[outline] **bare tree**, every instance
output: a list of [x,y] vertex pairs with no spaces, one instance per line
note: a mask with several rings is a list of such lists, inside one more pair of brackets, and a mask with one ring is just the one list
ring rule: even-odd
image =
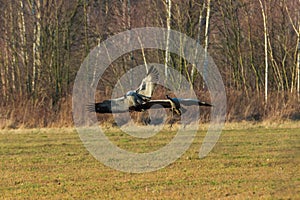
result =
[[268,38],[267,21],[267,17],[265,13],[265,9],[263,4],[261,0],[259,0],[260,6],[261,6],[261,10],[263,18],[264,30],[264,37],[265,53],[265,103],[267,103],[268,99]]
[[86,0],[83,1],[84,15],[84,36],[85,40],[84,38],[85,44],[85,51],[86,55],[87,55],[90,49],[89,40],[89,22],[90,24],[89,10],[88,1]]
[[32,52],[33,56],[32,69],[32,81],[31,83],[32,89],[33,94],[37,88],[37,82],[39,78],[41,65],[41,47],[42,49],[41,42],[41,1],[39,0],[31,0],[30,5],[32,12],[34,20],[33,35],[33,39]]
[[6,102],[8,98],[9,88],[8,82],[9,82],[8,68],[9,64],[9,55],[8,48],[9,50],[8,43],[8,27],[9,27],[8,23],[7,10],[4,10],[4,16],[5,16],[3,20],[3,27],[5,27],[3,33],[4,31],[3,38],[3,51],[2,56],[3,62],[1,71],[2,81],[3,94],[4,98],[4,102]]
[[167,10],[166,8],[167,12],[167,32],[166,43],[165,60],[165,77],[168,78],[168,65],[170,56],[169,53],[169,45],[171,25],[171,16],[172,16],[171,12],[172,4],[172,0],[166,0]]
[[296,74],[297,78],[297,92],[298,100],[300,100],[300,41],[298,41],[297,55],[297,59],[296,63],[297,62],[296,66],[297,74],[296,72],[297,76]]
[[[198,79],[196,68],[184,59],[186,53],[184,36],[177,41],[171,41],[170,32],[171,28],[191,37],[204,46],[205,58],[203,78],[208,67],[208,50],[211,49],[211,55],[218,66],[224,79],[226,87],[230,89],[233,93],[246,91],[260,98],[264,98],[269,109],[272,105],[270,97],[276,94],[285,101],[291,97],[287,93],[295,94],[300,98],[300,47],[299,0],[259,0],[255,1],[245,0],[240,1],[234,0],[221,1],[199,0],[180,1],[176,0],[141,1],[125,0],[107,0],[91,1],[87,0],[71,1],[58,0],[54,1],[44,0],[18,0],[8,1],[0,0],[0,48],[0,99],[2,105],[10,105],[11,110],[18,112],[18,100],[30,108],[42,109],[38,114],[58,112],[59,108],[70,95],[71,87],[80,64],[92,48],[116,33],[136,27],[149,26],[165,27],[166,51],[147,49],[138,37],[141,50],[128,53],[116,60],[111,60],[111,65],[102,81],[110,85],[106,87],[97,82],[96,71],[89,80],[106,90],[105,95],[109,95],[118,77],[133,66],[133,60],[136,64],[156,62],[164,64],[166,75],[170,67],[177,68],[190,82],[192,87],[202,88],[202,78]],[[171,42],[180,48],[180,55],[176,55],[170,52]],[[172,81],[180,87],[181,79]],[[2,107],[9,117],[11,112]],[[31,116],[35,119],[41,119],[36,115]],[[95,65],[102,64],[100,59]],[[27,119],[28,115],[24,115],[23,120]],[[192,50],[197,55],[197,50]],[[259,94],[264,90],[264,95]],[[168,78],[172,82],[170,74]]]
[[[200,43],[201,38],[201,34],[202,28],[201,30],[202,25],[203,15],[206,5],[205,0],[202,5],[199,10],[198,24],[197,41],[197,43],[201,44]],[[196,69],[194,65],[193,64],[191,71],[191,76],[190,74],[191,80],[191,87],[193,87],[193,85],[195,77],[195,71]],[[198,48],[196,48],[195,53],[195,59],[198,53]]]
[[[0,98],[2,99],[2,103],[4,103],[6,100],[6,94],[7,96],[6,92],[7,94],[6,89],[7,91],[6,86],[6,81],[4,61],[1,58],[0,73],[0,84],[1,94]],[[3,53],[4,52],[0,51],[0,57],[3,58],[4,58]]]
[[24,0],[19,0],[20,9],[18,11],[18,23],[20,42],[20,54],[22,62],[22,66],[26,69],[26,79],[29,80],[30,75],[28,74],[30,70],[29,69],[29,61],[27,45],[27,37],[26,33],[27,31],[25,21],[24,12],[25,14]]
[[[297,44],[296,42],[297,47],[295,52],[296,56],[296,78],[297,82],[296,83],[296,87],[298,99],[300,98],[300,21],[299,23],[300,15],[298,11],[298,13],[294,18],[294,20],[292,17],[286,1],[284,1],[285,5],[285,9],[286,11],[291,24],[297,36]],[[300,2],[300,0],[298,0],[298,5],[296,2],[295,4],[299,6]],[[293,84],[292,84],[291,88],[291,92],[293,92]],[[293,8],[297,10],[299,9],[295,8]],[[293,3],[292,6],[294,6]],[[293,83],[293,81],[291,82]]]
[[253,72],[255,78],[254,87],[257,93],[259,93],[260,89],[259,85],[260,81],[260,75],[259,70],[255,65],[255,52],[256,50],[254,48],[253,28],[255,25],[253,22],[253,18],[255,14],[254,11],[256,10],[252,1],[251,3],[249,3],[247,8],[245,9],[246,15],[247,32],[247,40],[249,47],[249,60],[251,68]]
[[[206,81],[206,74],[208,70],[208,54],[209,38],[209,33],[210,17],[210,0],[207,0],[206,9],[206,18],[205,33],[205,37],[204,54],[204,63],[203,70],[204,68],[203,75],[203,80]],[[203,85],[204,87],[204,84]]]

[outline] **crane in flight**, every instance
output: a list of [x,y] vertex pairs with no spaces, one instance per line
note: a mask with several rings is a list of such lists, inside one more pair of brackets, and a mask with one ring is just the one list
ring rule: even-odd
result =
[[142,81],[139,87],[135,90],[128,91],[124,96],[115,99],[111,99],[105,100],[102,102],[91,104],[87,106],[89,111],[99,113],[121,113],[130,111],[134,111],[136,107],[149,101],[150,101],[155,87],[159,79],[159,74],[157,70],[157,69],[152,66],[151,66],[146,76]]
[[[151,100],[152,95],[159,78],[159,74],[156,68],[151,66],[146,76],[142,81],[139,87],[135,90],[128,91],[124,96],[114,99],[110,99],[100,102],[88,105],[88,110],[92,112],[101,113],[122,113],[130,111],[142,112],[151,108],[156,109],[161,107],[171,109],[172,114],[181,115],[187,110],[182,106],[201,106],[212,107],[210,103],[203,102],[197,99],[172,98],[166,95],[166,99]],[[155,105],[159,105],[162,107],[153,106]]]

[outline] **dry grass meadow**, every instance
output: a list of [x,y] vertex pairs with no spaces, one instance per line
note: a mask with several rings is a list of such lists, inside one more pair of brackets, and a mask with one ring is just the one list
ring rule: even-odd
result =
[[[232,124],[226,125],[217,144],[207,157],[203,159],[198,159],[198,151],[205,134],[205,128],[199,130],[193,143],[189,149],[182,157],[172,164],[155,172],[136,174],[120,172],[107,167],[92,157],[83,145],[76,131],[70,128],[52,129],[35,129],[1,130],[0,135],[1,178],[0,187],[0,199],[7,199],[251,199],[300,199],[300,176],[299,172],[300,156],[300,125],[294,122],[282,125],[259,124],[255,125],[245,124]],[[146,142],[132,138],[115,130],[111,130],[106,133],[110,139],[123,148],[138,152],[142,150],[149,151],[156,149],[170,141],[175,134],[168,130],[163,131]]]

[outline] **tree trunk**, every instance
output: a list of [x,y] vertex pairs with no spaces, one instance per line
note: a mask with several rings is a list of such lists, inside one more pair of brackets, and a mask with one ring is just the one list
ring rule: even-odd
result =
[[[25,0],[21,0],[19,1],[20,9],[18,12],[19,19],[18,22],[19,29],[20,35],[20,40],[21,44],[20,53],[22,61],[22,66],[26,69],[27,77],[27,83],[29,80],[29,76],[31,75],[28,75],[29,71],[28,65],[29,57],[28,59],[27,45],[26,28],[24,14],[24,5],[23,1]],[[27,85],[26,87],[28,87]]]
[[[202,8],[200,9],[198,21],[198,25],[197,42],[200,46],[201,44],[200,45],[201,40],[200,42],[201,36],[201,30],[203,15],[204,10],[206,5],[204,1]],[[193,64],[192,68],[190,78],[191,76],[191,87],[192,89],[195,80],[196,68]],[[194,64],[198,64],[197,61],[198,48],[196,48],[195,53],[195,61],[196,63]]]
[[[3,95],[0,97],[4,99],[1,101],[5,101],[6,99],[7,92],[6,85],[6,81],[7,79],[5,67],[5,63],[4,60],[1,64],[0,68],[1,88],[1,94]],[[3,54],[2,55],[2,51],[0,51],[0,56],[1,58],[5,58]]]
[[[298,45],[297,60],[297,92],[298,100],[300,100],[300,49],[299,34],[298,36]],[[300,29],[299,27],[299,31],[300,33]]]
[[84,5],[84,33],[85,49],[85,56],[87,55],[90,49],[89,46],[88,34],[89,30],[88,32],[89,22],[88,6],[88,5],[86,0],[84,0],[83,7]]
[[170,56],[169,53],[169,43],[170,37],[171,21],[171,2],[172,4],[171,0],[166,0],[167,6],[168,6],[167,9],[167,34],[166,43],[165,60],[165,76],[167,80],[168,77],[168,65]]
[[37,89],[37,82],[39,78],[40,74],[41,62],[41,18],[41,4],[40,0],[35,0],[37,1],[32,1],[32,6],[31,4],[33,14],[34,16],[34,31],[33,38],[34,36],[33,47],[33,59],[32,78],[32,84],[31,82],[32,87],[32,91],[34,95]]
[[249,54],[250,58],[250,64],[252,69],[255,76],[255,83],[254,87],[257,93],[259,93],[260,89],[259,84],[259,75],[258,71],[255,67],[254,60],[254,46],[252,42],[253,41],[252,34],[252,25],[250,21],[250,20],[253,16],[251,12],[252,11],[248,12],[248,10],[246,10],[247,14],[246,19],[247,20],[248,36],[247,38],[249,46],[250,52]]
[[6,103],[10,97],[10,90],[11,90],[10,86],[11,78],[9,73],[10,59],[9,54],[10,56],[9,46],[9,42],[7,41],[10,41],[9,33],[8,31],[10,26],[9,23],[9,19],[8,10],[6,9],[4,13],[5,18],[4,25],[5,29],[4,30],[5,39],[6,39],[4,43],[4,71],[2,75],[4,76],[4,96],[6,97],[5,99]]
[[[294,30],[297,35],[297,39],[296,58],[296,88],[298,100],[300,100],[300,25],[299,20],[300,16],[299,11],[294,21],[292,18],[290,14],[290,12],[287,5],[285,5],[285,9],[288,15],[288,17],[292,26]],[[291,85],[291,93],[293,89],[293,88]],[[298,23],[298,27],[297,29],[297,25]]]
[[[209,28],[210,12],[210,0],[207,0],[207,4],[206,6],[207,10],[206,17],[205,36],[205,40],[204,53],[204,61],[203,78],[204,82],[208,81],[206,79],[206,74],[208,70],[208,54],[209,38]],[[205,85],[206,84],[203,84],[203,88]]]
[[10,5],[10,38],[11,44],[12,44],[10,48],[11,48],[11,63],[10,65],[11,69],[10,74],[11,72],[11,81],[10,83],[12,88],[11,89],[12,98],[16,97],[15,96],[16,90],[16,70],[17,57],[16,52],[17,52],[16,47],[15,29],[13,10],[13,3],[11,0]]
[[138,35],[138,40],[140,44],[141,48],[143,61],[147,72],[148,74],[148,68],[147,61],[144,49],[143,44],[139,36]]
[[259,0],[261,8],[262,16],[263,16],[264,32],[264,39],[265,55],[265,102],[267,105],[268,97],[268,41],[267,24],[267,18],[265,14],[264,7],[264,5],[263,5],[261,0]]

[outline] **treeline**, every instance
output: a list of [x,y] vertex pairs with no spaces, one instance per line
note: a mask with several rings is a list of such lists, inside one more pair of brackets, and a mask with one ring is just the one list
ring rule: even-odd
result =
[[[72,121],[72,110],[71,106],[72,88],[76,73],[84,59],[93,48],[103,41],[115,34],[138,27],[163,27],[179,31],[198,41],[210,53],[221,72],[228,96],[228,120],[252,119],[257,120],[265,119],[271,116],[275,118],[288,118],[299,119],[299,107],[297,97],[299,100],[299,39],[300,27],[299,0],[213,0],[189,0],[185,1],[175,0],[73,0],[69,1],[59,0],[14,0],[8,1],[0,0],[0,48],[0,97],[1,101],[0,125],[4,127],[64,125],[70,125]],[[201,76],[194,73],[192,68],[183,60],[176,55],[168,56],[165,52],[145,50],[125,55],[112,64],[111,76],[100,82],[107,85],[105,94],[109,95],[117,77],[136,65],[146,62],[168,63],[170,67],[181,69],[184,76],[189,76],[189,80],[197,90],[201,90],[202,86]]]

